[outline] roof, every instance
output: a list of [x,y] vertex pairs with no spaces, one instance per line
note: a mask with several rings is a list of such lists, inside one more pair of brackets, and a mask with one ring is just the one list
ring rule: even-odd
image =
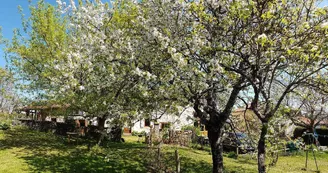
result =
[[32,105],[19,108],[19,110],[25,111],[26,110],[48,110],[62,108],[67,108],[71,105],[67,104],[63,105],[55,104],[54,105],[50,105],[48,106],[44,105],[42,106],[38,106]]
[[[304,116],[300,116],[299,115],[298,120],[301,121],[306,124],[310,124],[311,123],[311,119]],[[325,120],[320,121],[318,125],[328,125],[328,119],[323,119]],[[316,119],[314,123],[317,123],[319,121],[317,120]]]

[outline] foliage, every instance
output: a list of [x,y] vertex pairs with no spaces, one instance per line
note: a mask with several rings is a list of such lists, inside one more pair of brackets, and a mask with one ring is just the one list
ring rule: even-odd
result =
[[[219,63],[230,64],[230,60],[217,58],[212,61],[206,50],[215,47],[205,47],[211,44],[215,45],[217,40],[212,43],[203,43],[206,32],[202,32],[202,25],[194,22],[193,11],[201,16],[202,11],[198,11],[195,3],[175,2],[146,1],[137,4],[132,0],[114,2],[110,5],[99,1],[80,3],[77,7],[73,0],[69,6],[59,0],[57,8],[41,1],[37,3],[37,7],[31,7],[31,17],[23,21],[25,36],[16,30],[13,40],[7,46],[7,52],[13,69],[24,79],[28,81],[27,87],[50,99],[68,103],[86,112],[90,115],[94,115],[113,118],[121,125],[127,119],[135,119],[138,114],[150,114],[155,110],[167,110],[171,112],[177,112],[177,107],[181,105],[195,104],[198,111],[197,115],[205,122],[208,115],[204,109],[200,110],[200,101],[205,99],[207,94],[212,101],[206,105],[206,109],[210,108],[218,116],[217,103],[223,103],[224,111],[222,118],[211,119],[212,124],[223,124],[228,117],[239,92],[241,83],[236,76],[228,72],[222,72]],[[180,18],[181,14],[177,7],[188,7],[185,14],[186,18]],[[223,94],[229,95],[232,88],[233,88],[229,103]],[[195,56],[204,57],[204,62],[198,60]],[[163,18],[163,13],[172,15]],[[236,83],[235,88],[229,86]],[[192,32],[184,29],[189,27]],[[181,19],[178,23],[174,20]],[[217,93],[222,93],[219,98]],[[216,102],[218,97],[221,102]],[[187,43],[180,46],[179,43]],[[180,25],[170,25],[177,23]],[[58,31],[54,32],[55,27]]]
[[311,87],[305,87],[301,87],[293,93],[290,94],[286,104],[286,113],[293,123],[298,126],[306,128],[308,131],[313,133],[316,127],[321,123],[328,119],[326,100],[326,93],[321,90],[317,88]]
[[174,172],[172,168],[170,168],[168,164],[165,161],[165,155],[161,150],[163,149],[159,148],[148,148],[148,152],[147,153],[149,154],[146,160],[147,160],[147,170],[148,170],[152,173],[160,172],[167,173],[172,173]]
[[15,118],[19,115],[14,113],[12,114],[4,113],[0,113],[0,129],[2,130],[6,130],[10,129],[12,124],[16,124],[17,122],[17,120]]
[[[227,30],[231,32],[231,38],[222,40],[230,43],[225,44],[220,40],[230,56],[245,62],[245,66],[241,69],[234,65],[227,65],[222,64],[226,70],[234,72],[244,77],[249,86],[246,88],[241,100],[252,110],[262,123],[261,132],[259,137],[258,150],[259,172],[266,172],[265,167],[265,145],[270,121],[277,115],[277,112],[288,94],[292,92],[303,83],[310,83],[318,78],[323,74],[327,72],[327,51],[326,47],[327,41],[325,37],[327,21],[328,17],[326,8],[317,7],[316,1],[309,0],[304,3],[297,1],[266,1],[262,4],[258,2],[244,3],[240,1],[229,4],[229,10],[225,11],[224,5],[218,4],[219,8],[215,11],[222,10],[222,14],[218,13],[220,17],[220,25],[224,31]],[[229,23],[230,27],[221,24],[224,19]]]
[[198,136],[202,135],[201,134],[201,132],[200,127],[196,127],[192,125],[185,125],[187,126],[183,126],[181,129],[181,130],[188,131],[190,130],[191,131]]
[[170,133],[172,133],[174,133],[174,130],[171,130],[171,132],[170,131],[170,128],[168,127],[166,127],[160,130],[162,131],[160,132],[164,143],[166,143],[166,140],[167,142],[170,138]]
[[6,70],[0,67],[0,112],[3,113],[12,113],[14,110],[19,104],[19,99],[16,93],[14,86],[15,80],[13,74]]
[[17,114],[12,114],[4,113],[0,113],[0,121],[4,122],[5,121],[9,121],[13,120],[16,115],[17,117]]
[[75,5],[74,1],[69,5],[59,0],[56,7],[39,0],[36,6],[30,5],[31,16],[23,21],[25,35],[16,31],[12,41],[8,42],[6,50],[11,67],[20,77],[28,82],[22,84],[27,91],[36,92],[42,99],[53,100],[57,103],[69,104],[74,108],[84,111],[90,116],[99,116],[105,118],[111,118],[114,123],[120,125],[141,118],[140,114],[147,116],[155,110],[165,110],[169,112],[176,112],[176,101],[162,98],[165,97],[157,94],[159,90],[158,85],[153,80],[156,76],[141,68],[150,62],[138,53],[139,45],[137,31],[140,24],[136,23],[137,10],[133,1],[105,3],[98,1],[91,2],[87,1]]
[[6,123],[0,123],[0,130],[6,130],[10,129],[10,125]]
[[[131,0],[117,1],[109,4],[98,1],[82,1],[77,6],[73,0],[69,6],[60,0],[56,7],[40,1],[36,7],[31,6],[31,15],[25,24],[25,36],[16,30],[13,40],[7,45],[7,51],[13,70],[28,81],[27,87],[42,94],[47,98],[67,103],[92,115],[112,118],[115,123],[121,125],[128,120],[140,118],[139,114],[148,115],[158,110],[176,113],[179,106],[192,105],[198,118],[207,126],[212,148],[213,160],[220,160],[222,155],[219,145],[224,125],[238,99],[247,104],[246,108],[252,110],[262,123],[258,150],[259,172],[265,172],[265,145],[270,129],[270,123],[277,114],[286,96],[302,84],[315,85],[324,83],[328,65],[327,60],[327,8],[318,8],[316,0],[268,1],[251,1],[247,3],[241,0],[233,1],[173,1],[147,0],[139,2]],[[223,171],[223,164],[219,164],[217,172]]]
[[266,139],[266,153],[267,153],[266,157],[268,160],[268,165],[271,166],[275,166],[278,160],[279,154],[279,152],[284,151],[286,147],[286,140],[287,138],[285,134],[286,128],[288,128],[289,127],[288,120],[289,119],[284,116],[283,117],[283,112],[280,112],[279,116],[276,116],[272,118],[270,122],[268,127],[268,131],[265,137]]
[[232,151],[228,153],[227,156],[229,158],[237,159],[238,157],[237,153],[233,151]]
[[[326,73],[328,65],[326,59],[327,55],[326,44],[327,9],[316,7],[316,1],[296,1],[266,1],[246,3],[242,1],[224,1],[220,2],[208,1],[194,1],[190,2],[180,1],[166,1],[162,3],[157,1],[146,1],[142,4],[145,8],[140,13],[139,21],[143,23],[145,30],[152,33],[153,42],[149,42],[148,47],[158,44],[158,52],[164,52],[170,55],[172,62],[162,54],[152,56],[154,62],[158,58],[163,65],[161,70],[166,67],[176,72],[178,77],[173,77],[170,88],[176,85],[176,89],[191,101],[199,118],[207,125],[210,131],[219,131],[229,116],[232,108],[240,91],[244,89],[245,93],[241,98],[246,104],[251,103],[247,108],[251,109],[262,123],[258,155],[260,172],[265,172],[265,145],[269,122],[276,114],[286,96],[302,83],[317,79],[320,73]],[[223,100],[220,100],[220,96],[225,96]],[[165,74],[170,74],[169,69]]]
[[131,135],[134,136],[138,136],[139,134],[140,133],[136,131],[132,131]]
[[140,136],[138,135],[145,136],[146,134],[146,132],[144,131],[138,132],[136,131],[132,131],[132,136]]

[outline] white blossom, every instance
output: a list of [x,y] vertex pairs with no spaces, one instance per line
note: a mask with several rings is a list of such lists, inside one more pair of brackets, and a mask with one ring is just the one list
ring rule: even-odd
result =
[[267,39],[267,35],[263,33],[264,34],[259,35],[258,38],[259,40],[263,39]]
[[321,26],[323,28],[328,28],[328,22],[324,22],[326,23],[322,23]]
[[80,87],[79,85],[79,90],[81,91],[85,89],[85,87],[81,85]]

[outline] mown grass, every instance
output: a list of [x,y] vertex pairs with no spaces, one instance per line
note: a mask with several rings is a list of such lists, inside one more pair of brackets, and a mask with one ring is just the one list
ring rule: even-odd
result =
[[[67,139],[47,133],[32,131],[25,128],[15,128],[7,131],[0,131],[0,173],[54,172],[99,173],[105,172],[118,173],[140,173],[149,171],[147,161],[157,158],[152,158],[151,151],[145,144],[137,143],[138,138],[133,136],[124,136],[126,143],[109,143],[104,147],[93,147],[89,151],[86,143],[82,141],[67,143]],[[181,160],[181,173],[211,173],[211,156],[209,151],[203,151],[190,148],[164,145],[162,149],[163,159],[168,169],[174,170],[174,150],[178,149]],[[295,172],[314,172],[315,168],[314,161],[311,153],[309,157],[308,171],[304,171],[305,157],[304,153],[296,155],[280,157],[277,165],[269,169],[269,172],[278,173]],[[225,167],[225,171],[229,173],[234,173],[244,172],[246,173],[257,172],[255,156],[251,159],[249,155],[245,155],[238,158],[239,159],[224,158]],[[328,154],[316,153],[320,172],[328,172]]]

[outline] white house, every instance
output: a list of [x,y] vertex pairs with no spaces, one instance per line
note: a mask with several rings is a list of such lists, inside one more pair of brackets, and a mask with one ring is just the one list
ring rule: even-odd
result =
[[[194,121],[194,109],[191,107],[185,108],[187,109],[182,110],[179,116],[172,114],[164,114],[157,119],[157,123],[159,123],[159,128],[161,129],[167,127],[169,127],[175,130],[181,130],[182,127],[188,125],[193,125]],[[136,132],[143,132],[141,131],[150,132],[150,127],[154,127],[155,122],[150,120],[152,119],[156,119],[156,114],[154,114],[151,119],[142,119],[136,122],[131,129],[131,132],[135,131]]]

